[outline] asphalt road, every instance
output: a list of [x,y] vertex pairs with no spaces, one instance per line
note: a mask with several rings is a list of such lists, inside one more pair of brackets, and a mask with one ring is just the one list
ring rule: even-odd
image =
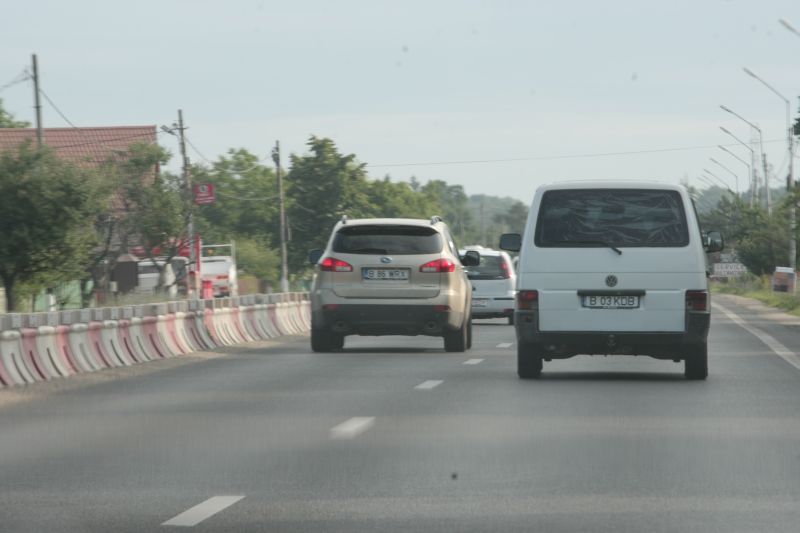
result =
[[645,358],[587,356],[545,364],[542,380],[517,380],[513,329],[502,321],[476,321],[473,349],[465,354],[444,353],[440,338],[348,338],[342,353],[311,354],[306,338],[236,350],[225,356],[117,375],[113,379],[50,390],[16,403],[2,401],[9,391],[0,391],[0,532],[160,532],[188,528],[198,531],[333,532],[373,531],[512,532],[800,532],[800,358],[800,322],[729,297],[716,297],[710,344],[710,378],[704,382],[684,381],[682,365]]

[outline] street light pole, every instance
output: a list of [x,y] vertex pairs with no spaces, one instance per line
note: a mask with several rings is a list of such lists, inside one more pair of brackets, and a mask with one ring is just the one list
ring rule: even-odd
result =
[[[747,167],[747,176],[751,176],[752,171],[751,169],[751,165],[729,150],[722,145],[718,145],[718,149],[719,148],[727,153],[739,161]],[[737,194],[739,193],[738,184],[737,186]]]
[[718,183],[722,185],[724,189],[725,189],[732,194],[734,194],[732,190],[730,188],[727,183],[726,183],[721,179],[710,171],[704,167],[703,171],[707,173],[711,178],[715,179]]
[[[794,185],[793,170],[793,131],[791,121],[790,101],[764,80],[755,74],[747,68],[742,69],[749,76],[758,81],[784,102],[786,114],[787,148],[788,152],[788,174],[786,180],[786,187],[787,193],[791,196]],[[789,254],[790,266],[795,272],[797,251],[796,250],[796,207],[793,200],[791,201],[789,210],[790,222],[790,247]]]
[[769,178],[766,155],[763,148],[763,135],[761,129],[756,125],[743,117],[725,105],[720,105],[721,109],[735,116],[749,125],[758,132],[759,138],[760,150],[764,175],[764,182],[768,215],[771,214],[772,209],[771,202],[771,194],[769,184]]
[[280,158],[280,148],[279,141],[277,141],[272,151],[272,157],[276,167],[279,201],[279,224],[280,238],[281,260],[281,278],[280,280],[281,292],[285,293],[289,292],[288,275],[287,245],[286,240],[287,235],[286,228],[285,203]]
[[732,171],[727,167],[712,157],[708,158],[714,163],[721,167],[734,176],[736,184],[736,189],[737,197],[739,194],[739,188],[738,175]]
[[[750,151],[751,155],[751,164],[747,166],[750,170],[749,176],[751,181],[750,186],[751,195],[750,200],[750,208],[754,207],[757,203],[757,197],[758,187],[756,171],[756,163],[754,149],[724,127],[720,126],[720,129],[725,133],[730,136],[740,144]],[[731,152],[726,149],[730,154],[732,152]]]

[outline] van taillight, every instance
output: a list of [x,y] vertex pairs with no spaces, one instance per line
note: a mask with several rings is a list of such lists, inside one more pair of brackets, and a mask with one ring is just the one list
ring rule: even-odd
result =
[[522,291],[518,291],[516,299],[517,303],[517,310],[532,310],[538,308],[538,290],[524,290]]
[[702,290],[690,290],[686,292],[686,306],[689,311],[709,311],[709,298],[708,291]]
[[455,263],[445,258],[441,258],[424,264],[420,266],[419,271],[425,273],[441,273],[454,272],[456,267]]
[[326,257],[321,261],[320,266],[321,271],[332,272],[352,272],[353,268],[350,264],[344,261],[334,258],[330,257]]

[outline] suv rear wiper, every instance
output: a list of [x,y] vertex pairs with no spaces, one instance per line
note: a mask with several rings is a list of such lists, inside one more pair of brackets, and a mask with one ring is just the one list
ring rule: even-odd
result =
[[600,245],[605,246],[615,251],[618,255],[622,255],[622,251],[613,244],[607,241],[601,240],[572,240],[566,241],[552,241],[548,244],[559,244],[596,245]]

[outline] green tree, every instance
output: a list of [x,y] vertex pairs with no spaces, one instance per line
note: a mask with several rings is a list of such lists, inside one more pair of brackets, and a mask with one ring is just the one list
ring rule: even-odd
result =
[[23,283],[43,285],[79,277],[96,242],[96,234],[93,226],[94,214],[107,199],[102,193],[96,173],[57,159],[48,149],[34,150],[28,142],[15,152],[0,153],[0,228],[0,277],[6,292],[7,309],[13,310],[17,307],[16,286]]
[[468,198],[461,185],[448,185],[444,180],[431,180],[419,190],[432,199],[441,209],[440,214],[451,229],[455,238],[458,239],[460,246],[480,240],[480,229],[476,227],[473,214],[468,204]]
[[3,105],[2,99],[0,99],[0,128],[28,128],[31,126],[29,122],[15,120],[13,116],[7,111],[5,109]]
[[288,202],[287,212],[291,223],[292,240],[289,247],[289,261],[293,272],[307,268],[307,253],[309,249],[324,247],[332,227],[345,214],[353,218],[375,215],[376,210],[370,201],[369,191],[371,187],[363,164],[357,162],[354,155],[341,155],[331,139],[312,136],[307,144],[311,153],[301,156],[291,155],[291,169],[286,179]]

